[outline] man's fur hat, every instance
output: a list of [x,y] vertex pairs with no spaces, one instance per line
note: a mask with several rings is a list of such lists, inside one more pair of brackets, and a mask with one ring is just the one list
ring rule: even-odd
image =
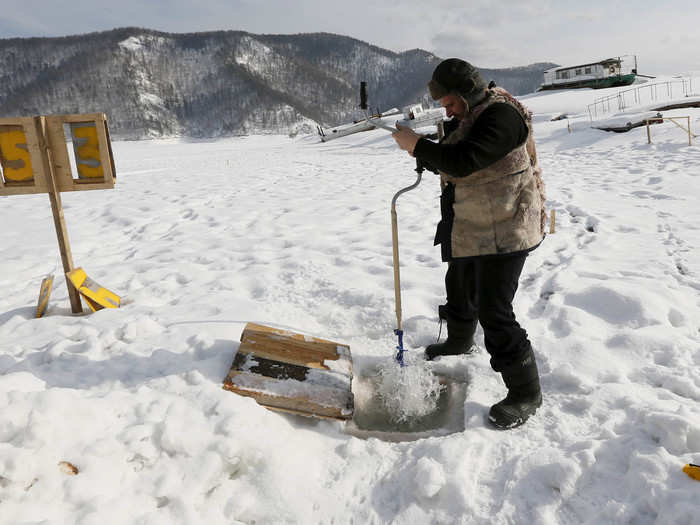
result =
[[430,94],[433,99],[437,100],[448,94],[455,94],[463,97],[470,107],[476,106],[485,97],[486,83],[476,68],[467,62],[463,60],[455,58],[451,58],[443,61],[436,67],[433,73],[432,78],[428,84]]

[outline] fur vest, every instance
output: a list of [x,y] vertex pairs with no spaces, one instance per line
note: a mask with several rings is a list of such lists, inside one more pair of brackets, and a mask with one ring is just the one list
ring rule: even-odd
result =
[[454,217],[451,232],[451,254],[452,258],[509,253],[532,249],[543,240],[545,228],[545,192],[532,133],[531,113],[503,88],[490,89],[486,100],[470,111],[451,134],[444,140],[443,144],[455,144],[468,137],[474,123],[485,109],[495,102],[507,103],[518,111],[527,125],[528,135],[527,140],[505,156],[487,167],[463,177],[454,177],[441,172],[441,184],[443,189],[448,182],[454,184],[455,198],[453,205]]

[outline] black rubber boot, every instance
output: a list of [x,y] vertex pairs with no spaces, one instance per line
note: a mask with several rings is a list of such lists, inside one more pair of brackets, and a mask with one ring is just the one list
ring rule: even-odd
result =
[[501,372],[504,381],[508,389],[506,398],[492,406],[489,412],[489,420],[494,427],[501,429],[508,429],[517,427],[526,422],[528,418],[534,414],[542,402],[542,398],[538,372],[534,354],[531,349],[525,357]]
[[474,335],[476,331],[477,321],[467,323],[448,320],[447,323],[448,336],[444,342],[432,344],[427,346],[425,352],[425,358],[430,361],[439,356],[456,355],[465,355],[474,352]]

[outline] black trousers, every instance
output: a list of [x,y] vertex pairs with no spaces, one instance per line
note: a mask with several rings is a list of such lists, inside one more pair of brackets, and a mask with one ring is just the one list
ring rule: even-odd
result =
[[513,300],[518,287],[518,281],[528,254],[521,252],[516,254],[458,259],[451,260],[445,277],[448,321],[469,323],[478,320],[483,329],[485,346],[491,358],[491,366],[495,371],[500,372],[514,362],[525,357],[532,348],[526,332],[516,320],[512,305]]

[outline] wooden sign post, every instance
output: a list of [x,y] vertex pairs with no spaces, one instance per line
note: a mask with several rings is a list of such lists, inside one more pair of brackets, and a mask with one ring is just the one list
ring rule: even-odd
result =
[[[67,191],[76,191],[113,188],[116,181],[113,157],[105,113],[92,114],[5,118],[0,118],[0,196],[42,193],[48,193],[64,271],[65,275],[74,270],[73,262],[60,193]],[[82,307],[79,293],[65,277],[73,313],[82,313]],[[70,133],[75,164],[75,174],[71,166],[71,157],[68,150],[66,132]]]
[[[652,144],[651,140],[650,123],[655,122],[663,123],[665,119],[672,122],[677,126],[684,130],[688,135],[689,146],[692,146],[692,138],[697,136],[691,132],[690,116],[677,116],[675,117],[655,117],[646,119],[647,136],[648,140],[648,144]],[[687,123],[687,128],[677,122],[677,120],[682,120],[685,119]]]

